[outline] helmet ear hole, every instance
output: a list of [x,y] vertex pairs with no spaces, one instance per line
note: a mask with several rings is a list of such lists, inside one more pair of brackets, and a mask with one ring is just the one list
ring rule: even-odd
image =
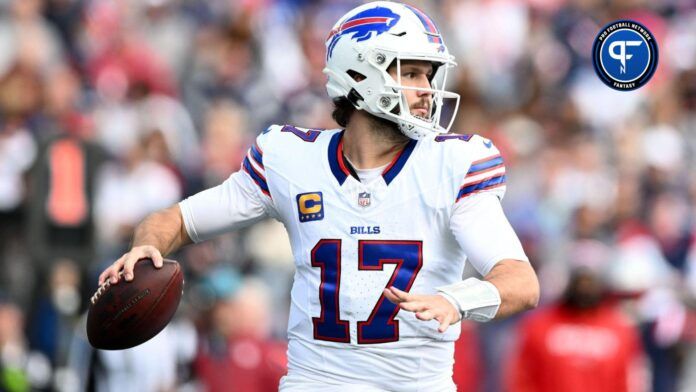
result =
[[346,71],[347,73],[354,81],[359,82],[360,82],[366,79],[366,76],[358,72],[351,69]]

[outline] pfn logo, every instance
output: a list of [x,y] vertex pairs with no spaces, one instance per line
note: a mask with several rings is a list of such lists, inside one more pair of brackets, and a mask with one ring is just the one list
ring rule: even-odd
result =
[[625,91],[637,89],[648,82],[656,70],[658,58],[657,41],[645,27],[636,22],[628,20],[620,20],[610,24],[600,31],[595,40],[592,53],[594,67],[597,74],[603,82],[613,89]]
[[[625,75],[626,71],[626,61],[631,59],[633,56],[633,54],[626,54],[626,46],[640,46],[642,43],[642,41],[615,41],[610,44],[608,49],[610,57],[617,60],[621,61],[620,73]],[[617,46],[619,48],[619,52],[617,54],[616,50]]]

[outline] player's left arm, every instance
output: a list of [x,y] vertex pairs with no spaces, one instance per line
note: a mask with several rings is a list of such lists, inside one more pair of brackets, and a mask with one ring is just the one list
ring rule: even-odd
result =
[[[405,310],[414,312],[417,318],[423,320],[437,320],[440,324],[439,331],[444,332],[451,325],[463,318],[478,321],[486,321],[507,316],[536,306],[540,297],[539,283],[517,236],[503,212],[501,203],[506,187],[506,169],[500,151],[487,139],[475,135],[463,140],[466,144],[449,144],[457,152],[448,160],[455,171],[464,168],[465,172],[460,171],[453,177],[461,179],[455,184],[456,194],[450,220],[450,229],[456,240],[467,255],[468,260],[484,279],[470,278],[437,288],[439,293],[435,295],[421,295],[404,292],[392,287],[385,289],[385,296]],[[460,140],[447,139],[454,143]],[[461,162],[468,158],[471,162]],[[458,148],[469,148],[464,151]]]
[[531,309],[537,306],[540,294],[539,283],[535,272],[529,263],[525,261],[510,259],[505,259],[496,263],[490,272],[484,277],[484,281],[491,283],[498,291],[501,301],[494,318],[504,318],[525,310]]
[[399,305],[401,309],[416,313],[417,318],[425,321],[435,319],[440,323],[439,331],[444,332],[448,326],[457,322],[462,318],[484,322],[496,318],[502,318],[535,307],[539,301],[540,291],[537,276],[529,263],[518,238],[505,216],[498,196],[487,192],[470,196],[458,202],[451,218],[450,227],[456,239],[466,252],[469,260],[478,272],[483,276],[483,280],[470,278],[437,289],[441,292],[436,295],[421,295],[404,292],[392,287],[385,290],[384,294],[391,301]]
[[438,332],[445,332],[449,326],[458,322],[464,317],[478,321],[487,321],[493,318],[504,318],[519,312],[536,307],[539,299],[539,283],[534,271],[528,262],[510,259],[498,261],[490,272],[481,280],[471,278],[451,285],[442,293],[435,295],[422,295],[405,292],[394,287],[384,289],[384,295],[392,302],[399,305],[401,309],[415,313],[416,317],[420,320],[426,321],[434,319],[439,322]]
[[450,221],[450,228],[455,238],[467,255],[470,263],[483,277],[483,279],[471,278],[438,288],[441,294],[460,310],[464,318],[481,321],[505,317],[535,307],[539,301],[540,291],[537,276],[530,264],[517,235],[505,215],[501,203],[501,193],[483,192],[470,195],[458,201],[453,211]]

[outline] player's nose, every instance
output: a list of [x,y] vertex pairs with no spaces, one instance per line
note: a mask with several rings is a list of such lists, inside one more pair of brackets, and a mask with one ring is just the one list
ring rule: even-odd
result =
[[[429,80],[426,75],[422,74],[417,78],[416,83],[416,87],[422,89],[430,89],[431,85]],[[424,90],[417,90],[417,96],[419,97],[428,96],[432,95],[432,92]]]

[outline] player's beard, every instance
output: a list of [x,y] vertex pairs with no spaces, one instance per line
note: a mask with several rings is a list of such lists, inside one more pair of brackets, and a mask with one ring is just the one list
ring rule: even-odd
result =
[[[410,106],[411,115],[422,120],[426,121],[430,121],[431,115],[432,115],[431,111],[431,107],[432,103],[429,99],[422,99]],[[415,110],[419,109],[424,109],[427,113],[423,116],[415,113]]]
[[405,142],[410,139],[400,131],[398,125],[391,121],[378,117],[366,112],[368,114],[370,131],[378,138],[385,141],[395,144]]
[[[393,143],[399,143],[411,140],[401,132],[397,124],[389,120],[378,117],[366,112],[370,120],[370,128],[373,133],[384,140]],[[427,99],[423,99],[411,105],[409,109],[412,116],[421,118],[425,120],[429,120],[431,114],[430,111],[431,103]],[[427,111],[425,118],[416,115],[413,111],[419,108],[425,108]],[[395,107],[395,114],[398,114],[399,106]]]

